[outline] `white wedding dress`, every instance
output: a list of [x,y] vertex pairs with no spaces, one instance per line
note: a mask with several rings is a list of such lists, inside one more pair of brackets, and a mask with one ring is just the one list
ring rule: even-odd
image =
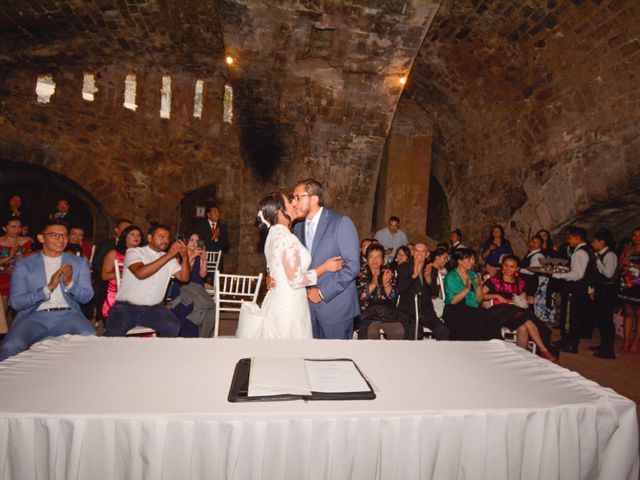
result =
[[269,290],[261,307],[246,302],[242,304],[236,336],[240,338],[281,338],[285,339],[312,338],[312,330],[306,288],[317,283],[316,270],[307,270],[311,262],[311,255],[297,237],[284,226],[277,224],[270,228],[265,244],[265,254],[268,271],[275,282],[275,287]]

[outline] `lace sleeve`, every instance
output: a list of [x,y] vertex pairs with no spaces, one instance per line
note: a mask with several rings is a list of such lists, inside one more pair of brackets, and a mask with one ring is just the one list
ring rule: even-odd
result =
[[314,285],[317,283],[317,277],[315,269],[302,272],[300,255],[296,247],[297,240],[294,236],[289,236],[285,238],[281,254],[281,262],[288,282],[292,289],[296,289]]

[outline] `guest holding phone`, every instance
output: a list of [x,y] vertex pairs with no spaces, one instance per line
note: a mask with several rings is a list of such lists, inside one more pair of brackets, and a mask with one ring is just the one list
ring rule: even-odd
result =
[[215,318],[209,316],[206,323],[198,321],[214,313],[211,309],[214,304],[211,298],[204,288],[204,279],[207,275],[205,243],[196,232],[191,232],[186,238],[187,257],[190,265],[191,276],[189,282],[185,283],[173,282],[171,286],[170,296],[172,300],[172,312],[179,318],[181,326],[179,336],[184,337],[192,337],[207,336],[214,325]]

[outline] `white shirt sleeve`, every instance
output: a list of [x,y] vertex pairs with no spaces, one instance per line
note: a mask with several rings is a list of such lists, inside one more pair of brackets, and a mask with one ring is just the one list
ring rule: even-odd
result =
[[577,281],[583,278],[588,264],[589,259],[589,255],[585,250],[581,249],[573,253],[571,257],[571,270],[566,273],[554,273],[553,276],[555,278],[562,279],[568,281]]
[[138,263],[144,263],[141,251],[137,248],[129,248],[126,252],[124,262],[124,268],[127,269],[131,265]]
[[611,251],[607,251],[603,258],[597,259],[596,264],[599,273],[600,273],[610,280],[615,274],[617,266],[617,256]]
[[182,265],[178,261],[176,258],[174,258],[170,260],[170,263],[172,263],[171,268],[172,275],[174,275],[182,269]]

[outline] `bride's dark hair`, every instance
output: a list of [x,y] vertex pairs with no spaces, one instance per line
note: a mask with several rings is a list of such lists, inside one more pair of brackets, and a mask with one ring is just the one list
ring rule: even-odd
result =
[[278,212],[281,211],[291,224],[291,219],[286,212],[285,193],[278,191],[269,194],[260,201],[258,205],[258,215],[255,221],[255,226],[262,230],[268,230],[270,226],[272,226],[278,223]]

